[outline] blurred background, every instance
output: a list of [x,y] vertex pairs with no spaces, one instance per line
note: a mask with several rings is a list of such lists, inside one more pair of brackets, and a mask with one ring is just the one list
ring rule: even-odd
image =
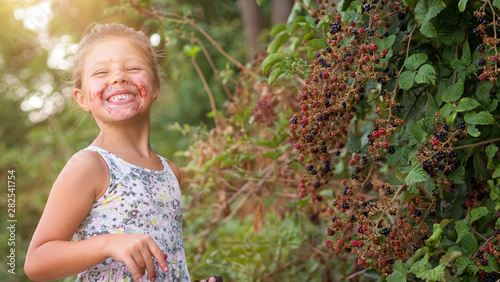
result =
[[[172,160],[187,173],[183,187],[185,213],[184,226],[186,252],[193,280],[221,274],[227,281],[259,281],[294,278],[304,281],[320,281],[322,274],[332,266],[310,254],[316,252],[326,256],[316,245],[323,245],[319,239],[323,231],[298,217],[295,192],[282,191],[289,199],[282,203],[271,197],[259,196],[258,201],[241,208],[236,216],[232,214],[215,228],[213,223],[207,228],[207,222],[217,216],[216,207],[233,193],[213,193],[217,183],[208,183],[204,188],[193,184],[193,161],[202,161],[193,156],[192,146],[201,141],[195,136],[208,135],[215,126],[214,115],[222,115],[234,108],[233,97],[240,95],[245,86],[239,73],[242,67],[257,69],[256,81],[267,81],[266,77],[260,78],[259,54],[264,54],[271,37],[269,33],[273,26],[286,22],[294,5],[293,0],[221,0],[213,1],[173,0],[138,1],[100,0],[78,1],[52,0],[24,0],[18,1],[0,0],[0,107],[0,176],[2,183],[7,183],[8,170],[15,170],[16,182],[16,275],[8,274],[5,258],[9,248],[7,242],[9,234],[4,227],[0,232],[0,281],[30,281],[24,274],[23,267],[27,247],[42,212],[52,184],[70,156],[91,143],[98,133],[98,129],[89,115],[78,108],[72,97],[72,87],[67,83],[72,66],[72,58],[77,43],[88,26],[94,22],[119,22],[143,31],[151,38],[151,42],[163,55],[160,64],[162,84],[161,94],[152,111],[152,125],[151,144],[156,151]],[[6,221],[7,191],[1,191],[0,196],[2,227]],[[169,18],[166,22],[149,12],[152,8]],[[257,176],[262,172],[258,165],[252,168]],[[309,221],[318,224],[317,216],[313,213]],[[286,126],[288,112],[283,112],[283,119]],[[288,134],[280,132],[283,142]],[[248,178],[249,183],[263,183]],[[276,157],[268,156],[276,164]],[[271,207],[284,204],[275,210]],[[72,277],[64,281],[75,281]]]

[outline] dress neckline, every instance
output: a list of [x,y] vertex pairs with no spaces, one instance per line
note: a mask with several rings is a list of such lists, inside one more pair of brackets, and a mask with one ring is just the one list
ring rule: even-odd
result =
[[132,167],[144,170],[149,172],[156,173],[162,173],[167,172],[170,167],[163,157],[159,156],[161,155],[156,154],[159,158],[162,163],[164,169],[160,170],[155,170],[136,165],[129,162],[109,151],[91,144],[88,148],[93,148],[98,149],[95,151],[103,151],[113,156],[119,160],[123,162]]

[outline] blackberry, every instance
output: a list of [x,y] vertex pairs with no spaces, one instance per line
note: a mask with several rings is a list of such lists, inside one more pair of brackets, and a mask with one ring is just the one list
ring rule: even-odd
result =
[[337,21],[335,22],[334,22],[330,29],[330,34],[333,35],[339,31],[341,30],[341,26],[339,22]]
[[315,19],[314,24],[318,25],[317,24],[321,21],[319,19]]
[[383,229],[382,227],[381,234],[385,236],[389,236],[390,234],[390,229],[384,227]]
[[465,130],[466,126],[466,125],[465,121],[461,121],[457,123],[457,127],[458,127],[463,130]]
[[444,171],[445,167],[444,164],[440,164],[437,169],[440,171]]
[[315,54],[314,58],[315,56],[315,60],[316,59],[321,56],[320,55],[318,52],[317,54]]
[[495,279],[495,274],[493,273],[487,273],[484,278],[485,280],[483,281],[488,282],[493,282],[497,281]]
[[379,156],[375,156],[374,159],[375,162],[379,162],[381,160]]
[[311,143],[309,142],[313,142],[314,138],[312,135],[308,135],[307,137],[306,135],[306,142]]
[[329,230],[328,231],[328,236],[333,236],[335,233],[335,231],[331,229]]
[[485,258],[481,258],[480,260],[480,264],[484,266],[488,265],[488,260]]
[[388,262],[386,263],[390,264],[394,264],[395,262],[393,258],[390,259],[386,261]]
[[450,158],[456,158],[457,156],[456,152],[457,151],[453,150],[448,153]]
[[434,156],[436,160],[440,160],[444,158],[445,158],[445,153],[443,151],[439,151],[434,155],[436,156]]
[[336,217],[335,216],[331,217],[332,224],[333,223],[337,222],[336,221]]
[[486,62],[485,58],[479,58],[477,61],[478,66],[483,66],[487,63]]
[[294,119],[293,117],[290,121],[291,124],[297,124],[298,123],[298,119],[294,117]]
[[372,37],[373,35],[374,37],[374,31],[370,29],[366,31],[368,36]]
[[395,152],[395,147],[393,145],[389,145],[387,149],[387,152],[390,154],[394,154]]
[[352,33],[354,35],[358,35],[358,31],[357,30],[353,30]]
[[369,55],[373,55],[374,51],[371,49],[368,51]]
[[481,24],[485,26],[488,24],[488,20],[486,15],[484,15],[482,16],[477,18],[477,21]]
[[343,202],[345,203],[342,203],[341,207],[344,209],[349,209],[350,206],[349,205],[347,202]]
[[406,16],[407,15],[403,12],[398,12],[397,14],[397,18],[400,20],[404,20]]
[[324,50],[328,53],[331,53],[332,51],[330,46],[329,46]]
[[397,112],[401,112],[401,111],[404,107],[404,105],[402,104],[397,104],[395,107],[395,108]]
[[414,210],[413,212],[413,216],[416,217],[420,217],[422,214],[423,213],[419,210]]
[[373,186],[374,185],[370,182],[366,182],[365,185],[365,187],[372,188]]
[[356,221],[356,217],[353,215],[351,215],[350,220],[351,222],[355,222]]
[[485,49],[484,45],[480,44],[478,45],[477,45],[476,49],[478,52],[482,52],[486,50]]
[[327,99],[324,103],[325,107],[330,107],[330,103]]
[[311,175],[316,175],[317,173],[317,171],[313,169],[310,171]]
[[347,192],[349,188],[346,186],[345,185],[342,191],[343,194],[346,195],[347,195]]
[[363,27],[366,31],[367,28],[368,30],[369,24],[364,24]]
[[346,105],[347,105],[345,101],[340,104],[342,105],[344,109],[346,109]]
[[387,77],[392,78],[395,76],[395,72],[393,71],[388,71],[387,73]]
[[307,164],[306,163],[305,168],[310,171],[313,169],[313,166],[309,164]]
[[326,146],[322,146],[320,149],[322,153],[326,153],[327,151],[327,147]]
[[479,28],[473,28],[473,30],[472,30],[474,34],[478,36],[481,35],[481,32]]
[[380,63],[380,58],[379,60],[378,58],[374,60],[375,65],[376,64]]
[[314,188],[319,188],[320,187],[320,183],[316,181],[314,181],[312,185]]
[[449,126],[445,124],[442,126],[445,131],[449,131]]
[[330,92],[329,90],[325,95],[326,98],[331,98],[332,94],[331,90]]
[[325,60],[323,59],[325,58],[319,58],[318,60],[319,64],[323,67],[327,67],[327,64]]

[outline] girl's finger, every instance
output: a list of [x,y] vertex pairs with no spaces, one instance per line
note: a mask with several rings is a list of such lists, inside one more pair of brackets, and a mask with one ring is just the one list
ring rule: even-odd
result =
[[149,280],[157,279],[156,278],[156,272],[154,263],[152,259],[152,256],[149,250],[150,249],[142,249],[141,251],[143,262],[144,260],[146,270],[147,270]]
[[135,281],[141,282],[143,281],[141,273],[141,271],[137,265],[132,257],[131,257],[129,258],[128,258],[123,261],[129,270]]

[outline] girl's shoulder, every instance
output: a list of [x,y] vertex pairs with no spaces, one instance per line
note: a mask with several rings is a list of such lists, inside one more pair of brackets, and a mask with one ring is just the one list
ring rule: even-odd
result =
[[83,186],[90,188],[97,198],[107,186],[109,182],[109,169],[104,159],[97,152],[88,150],[83,150],[74,154],[68,161],[58,177],[60,181],[73,183],[78,182],[87,184]]
[[180,185],[181,181],[181,171],[174,163],[169,160],[165,158],[163,158],[168,164],[172,170],[177,179]]

